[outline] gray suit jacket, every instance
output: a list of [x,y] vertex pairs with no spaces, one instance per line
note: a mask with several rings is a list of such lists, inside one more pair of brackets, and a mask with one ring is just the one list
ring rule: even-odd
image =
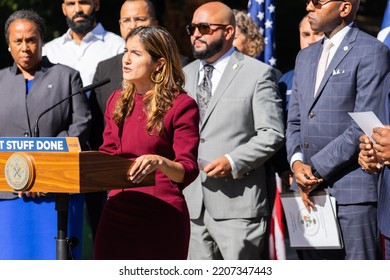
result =
[[[22,137],[27,134],[32,135],[38,116],[46,109],[73,93],[77,92],[82,86],[81,78],[78,72],[66,66],[52,64],[44,57],[40,68],[35,74],[31,90],[26,96],[26,83],[23,76],[15,64],[11,67],[0,70],[0,137]],[[69,137],[67,136],[79,137],[81,146],[85,147],[88,135],[89,122],[91,117],[87,102],[86,96],[79,94],[50,111],[39,120],[40,137]],[[0,198],[4,198],[4,194],[0,194]]]
[[314,167],[325,180],[324,187],[330,187],[330,192],[340,204],[351,204],[377,201],[377,177],[362,171],[357,161],[359,150],[359,136],[363,133],[349,116],[347,112],[371,111],[378,113],[381,96],[381,91],[384,79],[389,70],[389,52],[387,47],[373,37],[353,26],[346,35],[329,65],[315,97],[314,90],[317,65],[322,51],[322,40],[302,50],[297,56],[293,88],[291,93],[288,117],[287,138],[287,148],[289,162],[294,153],[301,151],[304,157],[304,162]]
[[[190,213],[191,220],[199,218],[203,205],[212,217],[218,219],[241,218],[251,218],[269,214],[264,163],[283,145],[284,137],[284,127],[282,107],[282,101],[279,95],[276,83],[276,74],[272,67],[239,52],[235,51],[230,58],[222,77],[211,99],[200,129],[199,159],[210,161],[226,154],[230,155],[237,169],[239,178],[235,179],[230,175],[224,178],[208,178],[204,172],[189,186],[184,191]],[[186,76],[186,89],[196,101],[196,89],[198,80],[200,60],[191,63],[184,68]]]

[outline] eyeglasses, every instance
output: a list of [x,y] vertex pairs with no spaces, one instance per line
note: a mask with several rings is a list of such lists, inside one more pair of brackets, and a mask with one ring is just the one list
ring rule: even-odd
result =
[[149,20],[154,19],[151,17],[135,17],[131,18],[125,17],[119,20],[119,23],[124,26],[128,26],[129,25],[133,22],[136,24],[141,24]]
[[[191,24],[186,26],[187,33],[192,36],[197,28],[200,34],[203,35],[207,35],[219,29],[220,28],[224,28],[229,25],[227,24],[215,24],[203,23],[200,23],[196,24]],[[211,29],[210,27],[212,26],[217,26],[217,28],[215,29]]]
[[318,6],[319,5],[323,6],[331,2],[339,1],[343,2],[347,2],[344,0],[330,0],[326,2],[322,3],[321,1],[317,0],[307,0],[306,4],[307,6],[311,3],[309,2],[312,2],[314,6]]

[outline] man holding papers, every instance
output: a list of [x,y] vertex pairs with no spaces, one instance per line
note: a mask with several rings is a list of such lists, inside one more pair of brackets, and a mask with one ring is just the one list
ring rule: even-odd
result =
[[380,103],[380,96],[385,76],[389,71],[389,49],[373,37],[359,30],[353,22],[360,4],[360,0],[328,1],[307,1],[308,20],[313,30],[324,32],[326,38],[300,51],[297,57],[288,117],[288,123],[286,139],[288,158],[295,176],[293,187],[298,185],[306,207],[310,209],[314,206],[310,198],[310,192],[317,188],[326,189],[336,200],[336,210],[344,244],[344,249],[326,250],[303,250],[303,258],[308,259],[376,259],[378,255],[377,244],[378,244],[376,215],[377,211],[377,176],[364,172],[357,162],[359,150],[359,137],[362,133],[358,126],[349,116],[348,112],[372,111],[377,114]]
[[389,113],[390,81],[390,74],[388,74],[383,88],[382,107],[379,116],[383,123],[388,125],[383,128],[379,127],[373,128],[372,138],[375,142],[375,144],[372,143],[367,135],[362,135],[360,138],[360,152],[358,161],[362,168],[368,172],[373,174],[381,172],[380,176],[379,185],[378,212],[378,223],[379,229],[384,238],[384,254],[385,259],[390,260],[390,221],[389,217],[390,213],[390,171],[389,167],[390,161],[390,117]]

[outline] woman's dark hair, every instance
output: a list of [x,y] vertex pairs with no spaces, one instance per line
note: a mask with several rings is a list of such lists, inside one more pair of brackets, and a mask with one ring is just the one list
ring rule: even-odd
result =
[[32,22],[36,24],[38,28],[42,41],[44,42],[46,30],[45,22],[44,22],[43,18],[38,15],[35,11],[31,10],[18,10],[9,16],[5,24],[5,38],[8,45],[9,43],[9,27],[14,20],[19,20],[24,19]]

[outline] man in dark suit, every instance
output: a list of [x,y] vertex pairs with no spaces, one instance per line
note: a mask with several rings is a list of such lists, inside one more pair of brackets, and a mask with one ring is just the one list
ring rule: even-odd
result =
[[[98,150],[103,141],[104,119],[104,115],[106,104],[108,98],[114,90],[121,88],[122,76],[122,66],[123,48],[120,53],[105,60],[100,61],[97,65],[93,78],[93,84],[109,77],[111,82],[92,91],[89,98],[89,103],[92,116],[91,129],[89,140],[89,145],[92,150]],[[139,26],[144,25],[156,25],[154,8],[149,0],[127,0],[123,2],[120,12],[120,20],[119,20],[121,36],[124,40],[129,31]],[[92,229],[93,239],[99,222],[104,203],[106,200],[106,192],[94,192],[88,194],[87,208]]]
[[386,126],[383,128],[374,128],[373,131],[372,137],[376,144],[372,143],[367,135],[362,135],[359,139],[361,143],[360,146],[359,163],[365,171],[373,174],[380,173],[378,207],[378,225],[380,232],[384,238],[384,253],[383,255],[386,260],[390,260],[390,189],[390,125],[390,74],[388,74],[383,89],[382,104],[379,116],[381,120]]
[[[97,66],[93,81],[95,83],[109,77],[111,81],[107,84],[96,89],[92,93],[90,97],[90,105],[92,113],[92,128],[90,140],[91,149],[98,150],[103,141],[102,136],[104,125],[104,114],[106,107],[106,102],[113,91],[122,88],[122,61],[123,53],[120,54],[100,62]],[[125,0],[121,8],[119,24],[122,38],[126,39],[127,34],[132,30],[139,26],[155,26],[159,24],[156,18],[155,8],[152,2],[148,0]],[[187,57],[181,56],[182,65],[186,65],[189,61]]]
[[[232,43],[234,38],[235,26],[234,14],[230,8],[221,2],[207,2],[195,11],[191,24],[187,26],[193,48],[193,52],[197,60],[184,67],[186,78],[185,89],[197,101],[201,112],[199,156],[199,162],[202,172],[195,181],[184,190],[191,218],[191,233],[189,259],[260,259],[265,241],[269,212],[266,183],[267,179],[264,163],[282,146],[284,139],[284,125],[281,99],[277,90],[275,69],[234,49]],[[200,94],[207,87],[209,103],[206,109],[203,105],[204,101]]]
[[[337,214],[345,247],[338,250],[303,250],[303,257],[313,259],[374,259],[378,257],[377,220],[377,177],[363,171],[357,161],[359,150],[359,137],[362,133],[356,123],[349,117],[348,112],[370,111],[377,113],[379,108],[381,91],[385,77],[389,70],[389,49],[373,37],[361,31],[353,24],[360,2],[359,0],[329,1],[312,1],[307,2],[308,19],[313,31],[324,31],[326,38],[300,51],[297,57],[294,78],[294,82],[289,107],[287,133],[287,144],[288,158],[295,176],[294,186],[299,186],[302,199],[308,209],[314,206],[309,196],[310,192],[319,187],[327,189],[337,202]],[[327,63],[320,63],[324,57],[323,45],[330,46]],[[320,65],[327,66],[322,78],[317,71]]]
[[[92,113],[92,128],[90,140],[90,145],[93,150],[98,150],[102,142],[102,135],[104,127],[104,120],[103,116],[105,111],[107,99],[113,91],[122,87],[122,62],[123,52],[106,60],[101,61],[97,66],[93,81],[94,83],[102,80],[106,78],[110,78],[111,82],[94,90],[90,97],[90,105]],[[124,40],[129,32],[139,26],[144,26],[157,25],[158,21],[156,19],[154,4],[148,0],[126,0],[122,5],[120,12],[120,20],[119,18],[120,32],[122,37]]]

